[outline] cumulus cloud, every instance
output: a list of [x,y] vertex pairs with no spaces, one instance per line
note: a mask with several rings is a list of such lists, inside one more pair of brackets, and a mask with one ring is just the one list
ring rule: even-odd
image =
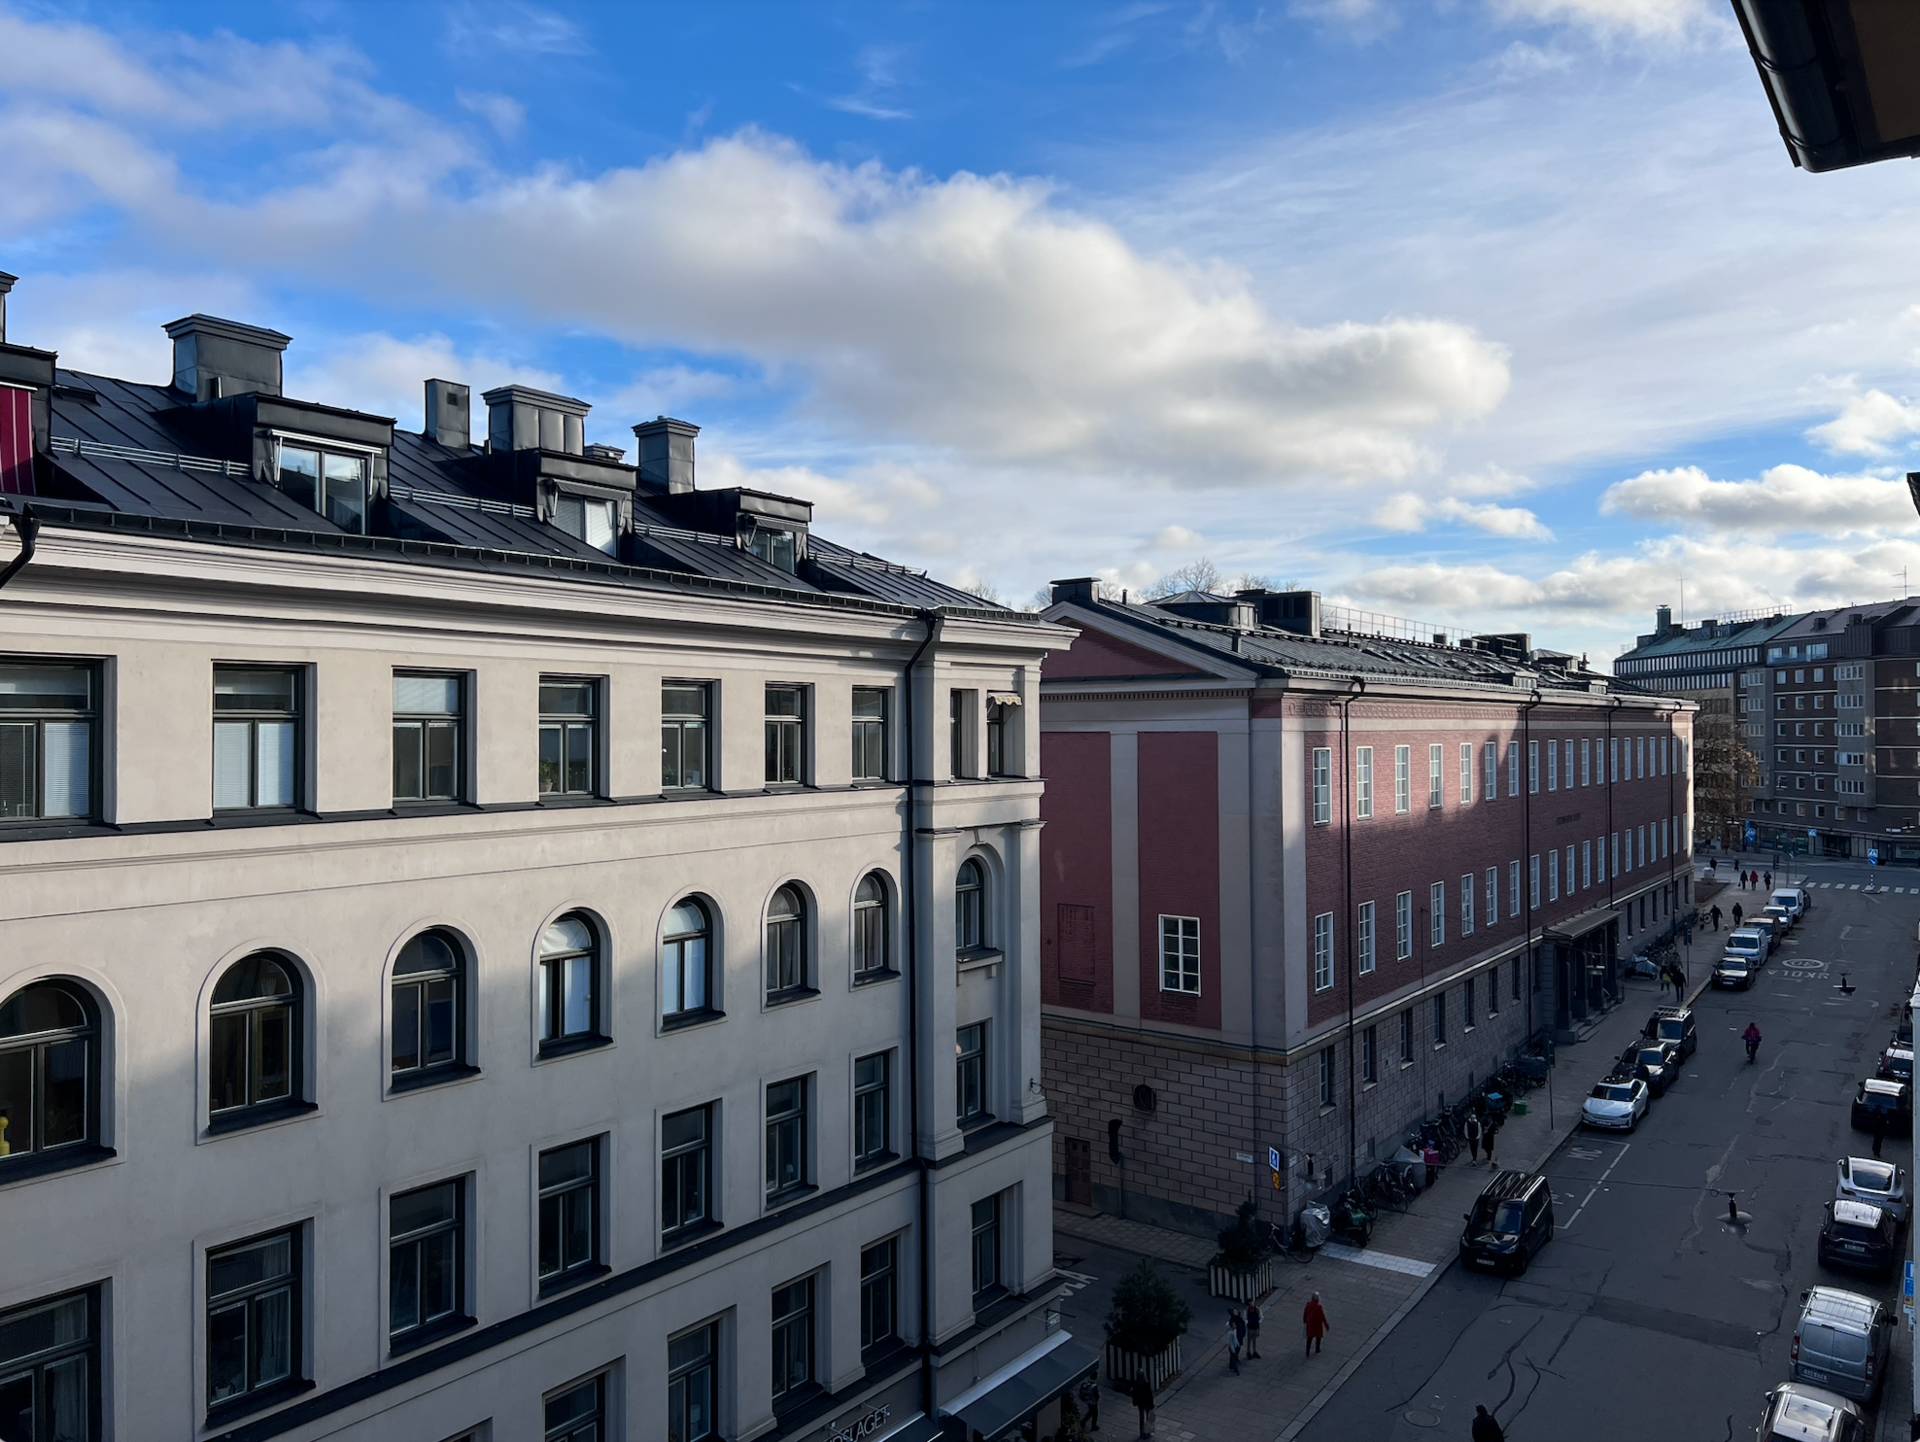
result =
[[1421,532],[1438,523],[1452,522],[1508,539],[1551,540],[1552,533],[1531,510],[1520,507],[1506,507],[1488,503],[1476,504],[1454,497],[1430,499],[1408,491],[1391,496],[1373,511],[1373,523],[1384,530],[1405,533]]
[[1838,416],[1828,422],[1812,427],[1807,433],[1809,439],[1835,453],[1878,457],[1892,455],[1899,447],[1895,444],[1920,435],[1920,405],[1891,395],[1881,390],[1873,389],[1849,398]]
[[861,465],[840,476],[829,475],[813,467],[801,465],[756,465],[727,451],[708,448],[698,457],[701,487],[719,489],[738,487],[759,490],[813,502],[819,515],[828,520],[827,531],[835,525],[850,526],[863,535],[939,504],[940,492],[928,479],[904,467]]
[[1606,39],[1632,39],[1642,41],[1679,42],[1709,37],[1724,37],[1731,28],[1725,16],[1708,0],[1491,0],[1495,15],[1503,20],[1542,24],[1566,24],[1589,30]]
[[456,96],[458,103],[465,109],[481,118],[503,139],[513,139],[523,129],[527,108],[517,99],[502,93],[460,90]]
[[1198,533],[1182,525],[1172,524],[1162,528],[1153,535],[1148,544],[1154,549],[1182,551],[1193,550],[1204,544],[1203,539]]
[[1775,535],[1804,534],[1843,535],[1887,529],[1913,529],[1916,520],[1905,482],[1868,475],[1826,475],[1798,465],[1782,464],[1770,468],[1755,480],[1717,481],[1695,466],[1646,471],[1610,486],[1600,501],[1603,513],[1645,520]]

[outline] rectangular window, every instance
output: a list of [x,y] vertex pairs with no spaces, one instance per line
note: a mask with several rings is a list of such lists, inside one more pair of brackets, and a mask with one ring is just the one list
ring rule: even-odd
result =
[[1612,874],[1617,877],[1621,874],[1620,859],[1619,832],[1611,832],[1610,853],[1611,857],[1610,868]]
[[718,1223],[713,1184],[714,1106],[708,1103],[661,1117],[661,1235],[670,1244]]
[[864,1354],[898,1340],[898,1239],[889,1238],[862,1249],[860,1281],[861,1327],[861,1347]]
[[971,734],[973,717],[978,707],[977,693],[971,690],[953,689],[950,693],[949,751],[950,775],[956,779],[975,775],[971,752]]
[[393,696],[393,798],[396,803],[459,800],[463,795],[464,682],[460,675],[396,672],[392,678]]
[[709,1323],[672,1337],[668,1341],[667,1436],[674,1442],[716,1442],[719,1380],[719,1327]]
[[1581,785],[1586,786],[1592,783],[1591,767],[1592,757],[1592,747],[1591,738],[1583,738],[1580,743],[1581,751]]
[[[666,790],[705,790],[711,785],[712,687],[708,682],[670,681],[662,684],[662,787]],[[858,753],[858,723],[856,719],[856,757]]]
[[[9,1442],[87,1442],[102,1435],[103,1390],[101,1380],[101,1292],[98,1287],[38,1300],[0,1313],[0,1426]],[[0,405],[8,393],[0,387]]]
[[765,1100],[765,1194],[769,1200],[782,1198],[806,1188],[810,1182],[810,1159],[808,1105],[809,1078],[802,1077],[768,1085]]
[[1540,858],[1537,853],[1529,857],[1528,899],[1530,907],[1537,909],[1540,904]]
[[1319,1098],[1321,1107],[1330,1107],[1334,1105],[1336,1096],[1336,1069],[1335,1048],[1331,1045],[1322,1049],[1318,1055],[1318,1070]]
[[1646,759],[1647,748],[1645,736],[1636,737],[1635,751],[1636,759],[1635,779],[1646,779],[1647,774]]
[[1474,746],[1470,743],[1460,743],[1459,750],[1458,800],[1461,806],[1472,804],[1474,797]]
[[319,513],[339,529],[358,534],[367,530],[369,457],[366,453],[340,453],[279,441],[278,471],[280,487],[294,500]]
[[1555,743],[1549,740],[1546,744],[1547,778],[1547,791],[1552,792],[1557,789],[1558,773],[1558,749]]
[[1499,916],[1498,867],[1488,867],[1484,874],[1484,898],[1485,924],[1489,929],[1498,925]]
[[598,722],[599,685],[595,680],[542,675],[539,684],[539,789],[541,796],[591,796],[597,794]]
[[1200,991],[1199,944],[1199,918],[1161,915],[1160,920],[1160,970],[1162,991],[1198,996]]
[[1576,889],[1575,880],[1575,857],[1576,853],[1574,845],[1570,843],[1565,848],[1564,872],[1566,891],[1568,895],[1573,895]]
[[1394,793],[1396,814],[1406,814],[1410,809],[1410,747],[1402,745],[1394,747]]
[[296,1380],[303,1369],[304,1291],[301,1231],[296,1226],[207,1253],[207,1309],[206,1324],[207,1396],[210,1413],[219,1411],[222,1403],[233,1403]]
[[1315,915],[1313,922],[1313,975],[1315,992],[1331,989],[1334,981],[1333,938],[1333,915],[1329,911]]
[[1619,759],[1618,750],[1619,738],[1609,736],[1608,743],[1608,778],[1610,783],[1617,783],[1619,779]]
[[1371,974],[1376,968],[1375,903],[1371,900],[1358,904],[1356,921],[1357,927],[1358,970],[1361,975]]
[[617,504],[611,500],[562,493],[554,500],[553,523],[557,528],[605,554],[616,554],[618,546],[619,516]]
[[1581,844],[1581,884],[1583,888],[1593,885],[1592,862],[1592,844],[1591,839],[1584,839]]
[[1509,918],[1519,918],[1522,909],[1521,894],[1520,863],[1517,858],[1509,861],[1508,892]]
[[1398,892],[1395,899],[1396,959],[1405,960],[1413,954],[1413,917],[1412,894],[1411,890]]
[[1476,1013],[1475,983],[1470,979],[1462,986],[1464,1030],[1469,1031],[1473,1030],[1477,1024]]
[[1428,803],[1430,809],[1442,807],[1444,799],[1444,748],[1439,744],[1430,744],[1429,749],[1429,780]]
[[957,1029],[956,1035],[956,1103],[957,1121],[962,1128],[991,1120],[988,1078],[988,1023],[981,1022]]
[[543,1294],[569,1286],[600,1270],[600,1145],[598,1139],[589,1139],[541,1152],[538,1159],[538,1262],[540,1287]]
[[[0,662],[0,821],[92,818],[93,813],[97,707],[97,670],[92,664],[14,659]],[[11,392],[0,386],[0,401]]]
[[1371,1085],[1378,1082],[1377,1027],[1369,1024],[1361,1034],[1361,1079],[1364,1084]]
[[1559,852],[1555,849],[1547,852],[1548,876],[1548,887],[1547,896],[1549,901],[1557,901],[1560,893],[1559,886],[1560,877]]
[[394,1195],[389,1202],[389,1338],[394,1349],[443,1331],[466,1316],[465,1181],[454,1179]]
[[806,734],[806,712],[804,688],[790,685],[767,685],[765,692],[765,785],[770,786],[801,784],[805,778]]
[[1463,937],[1472,935],[1475,929],[1475,890],[1471,873],[1460,877],[1460,933]]
[[1521,998],[1521,962],[1517,959],[1510,968],[1510,998],[1516,1002]]
[[1331,816],[1330,794],[1331,768],[1331,748],[1320,747],[1312,750],[1311,800],[1313,824],[1320,825],[1329,824]]
[[1356,749],[1355,760],[1355,816],[1360,819],[1371,819],[1373,812],[1373,747],[1361,747]]
[[1414,1011],[1410,1008],[1400,1013],[1400,1060],[1403,1065],[1411,1065],[1414,1054]]
[[1430,932],[1430,946],[1437,948],[1445,943],[1445,893],[1444,882],[1438,881],[1430,884],[1429,924]]
[[855,1065],[854,1104],[854,1157],[856,1168],[870,1166],[893,1158],[890,1092],[892,1053],[884,1052],[860,1058]]
[[1575,785],[1574,774],[1574,741],[1568,738],[1564,743],[1563,764],[1563,772],[1566,789],[1573,790]]
[[1516,796],[1520,795],[1519,784],[1519,764],[1520,750],[1518,741],[1509,741],[1507,753],[1507,791],[1509,796]]
[[1446,997],[1443,991],[1432,998],[1432,1011],[1433,1045],[1437,1047],[1445,1046],[1447,1039]]
[[1001,1196],[997,1194],[973,1202],[971,1214],[972,1289],[974,1304],[976,1308],[1003,1291],[1001,1257]]
[[1528,794],[1538,794],[1540,778],[1539,771],[1539,741],[1528,741]]
[[[1498,985],[1500,968],[1497,962],[1485,973],[1486,991],[1486,1006],[1489,1019],[1498,1018],[1500,1005],[1499,987]],[[1519,963],[1517,961],[1513,964],[1517,967]]]
[[756,524],[749,537],[748,548],[751,553],[768,564],[789,574],[796,574],[799,550],[798,537],[795,531],[782,527]]
[[299,673],[291,668],[217,666],[214,671],[214,723],[213,802],[215,810],[292,808],[300,804],[301,690]]
[[990,696],[986,708],[987,773],[991,778],[1012,775],[1011,764],[1013,754],[1009,748],[1011,720],[1016,699],[996,699]]
[[815,1321],[815,1279],[810,1275],[773,1290],[771,1313],[772,1401],[776,1411],[811,1394],[816,1378]]
[[1483,744],[1482,753],[1482,787],[1485,800],[1490,801],[1498,799],[1498,781],[1497,744],[1491,740]]

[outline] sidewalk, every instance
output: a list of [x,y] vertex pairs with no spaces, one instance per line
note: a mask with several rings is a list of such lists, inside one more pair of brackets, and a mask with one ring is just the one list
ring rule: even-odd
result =
[[[1243,1359],[1240,1377],[1228,1373],[1224,1338],[1229,1302],[1219,1299],[1210,1312],[1196,1313],[1184,1347],[1185,1371],[1160,1398],[1156,1435],[1165,1442],[1218,1442],[1225,1438],[1290,1440],[1298,1435],[1345,1381],[1421,1300],[1456,1258],[1461,1218],[1488,1179],[1489,1167],[1468,1165],[1463,1155],[1403,1213],[1388,1210],[1378,1218],[1370,1247],[1355,1251],[1329,1242],[1309,1265],[1280,1261],[1274,1291],[1261,1301],[1265,1316],[1260,1360]],[[1649,980],[1623,980],[1623,1000],[1571,1045],[1560,1047],[1549,1085],[1527,1094],[1528,1116],[1511,1116],[1498,1135],[1499,1166],[1537,1171],[1578,1122],[1582,1102],[1600,1072],[1638,1035],[1649,1011],[1672,997]],[[1136,1222],[1055,1209],[1055,1234],[1164,1259],[1170,1266],[1203,1267],[1214,1249],[1206,1240]],[[1317,1290],[1331,1322],[1322,1353],[1303,1360],[1301,1312]],[[1709,979],[1704,971],[1688,994],[1696,999]]]

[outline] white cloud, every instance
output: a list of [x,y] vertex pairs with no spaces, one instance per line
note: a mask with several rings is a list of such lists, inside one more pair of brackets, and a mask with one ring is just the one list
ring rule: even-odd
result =
[[1160,528],[1150,539],[1149,546],[1156,550],[1189,551],[1196,549],[1204,544],[1203,538],[1196,532],[1182,525],[1172,524]]
[[502,139],[514,139],[524,127],[526,106],[513,97],[495,92],[461,90],[455,94],[459,105],[483,119]]
[[[879,528],[940,504],[940,491],[927,478],[900,466],[864,465],[853,468],[843,477],[831,476],[812,467],[800,465],[756,466],[725,450],[709,447],[701,452],[698,462],[700,486],[704,489],[749,488],[813,502],[824,532],[844,544],[849,544],[843,532],[863,538]],[[972,572],[967,585],[982,577]]]
[[913,114],[896,99],[903,88],[902,68],[906,53],[897,46],[869,45],[862,48],[856,58],[856,66],[862,81],[854,92],[827,98],[824,103],[834,109],[866,118],[887,121],[910,120]]
[[[485,351],[464,350],[443,334],[430,334],[405,339],[381,332],[335,334],[302,346],[298,337],[285,356],[285,388],[290,395],[393,417],[400,429],[421,429],[425,379],[440,378],[466,383],[472,389],[475,432],[484,437],[483,392],[503,384],[518,383],[545,390],[566,393],[568,384],[562,375],[524,360]],[[613,442],[631,444],[630,437],[622,433]],[[589,439],[600,439],[589,420]]]
[[1340,31],[1350,38],[1361,41],[1371,40],[1398,25],[1399,15],[1385,0],[1290,0],[1287,13],[1292,17]]
[[446,11],[446,47],[452,51],[469,54],[482,51],[503,51],[516,56],[575,56],[587,53],[589,48],[585,34],[573,20],[558,12],[518,0],[461,0]]
[[1682,42],[1710,36],[1723,39],[1731,27],[1726,16],[1708,0],[1492,0],[1494,15],[1506,21],[1540,24],[1565,24],[1589,30],[1606,39],[1631,39],[1643,41]]
[[1867,475],[1826,475],[1795,464],[1774,465],[1755,480],[1720,481],[1693,466],[1647,471],[1610,486],[1601,499],[1602,513],[1638,519],[1767,535],[1845,535],[1916,527],[1916,516],[1904,482]]
[[1452,522],[1507,539],[1543,541],[1552,539],[1552,533],[1530,509],[1471,503],[1456,497],[1430,499],[1411,492],[1402,492],[1390,497],[1373,511],[1372,522],[1381,529],[1403,533],[1420,532],[1439,522]]
[[1893,444],[1920,435],[1920,404],[1903,400],[1876,388],[1847,399],[1840,414],[1832,420],[1807,430],[1808,438],[1830,451],[1842,454],[1882,457],[1890,455],[1900,448]]

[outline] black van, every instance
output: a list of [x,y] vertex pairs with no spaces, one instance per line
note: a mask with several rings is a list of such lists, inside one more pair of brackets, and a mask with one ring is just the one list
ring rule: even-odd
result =
[[1523,1272],[1534,1255],[1553,1237],[1555,1225],[1551,1187],[1545,1176],[1509,1169],[1490,1180],[1468,1215],[1460,1242],[1460,1255],[1466,1265]]

